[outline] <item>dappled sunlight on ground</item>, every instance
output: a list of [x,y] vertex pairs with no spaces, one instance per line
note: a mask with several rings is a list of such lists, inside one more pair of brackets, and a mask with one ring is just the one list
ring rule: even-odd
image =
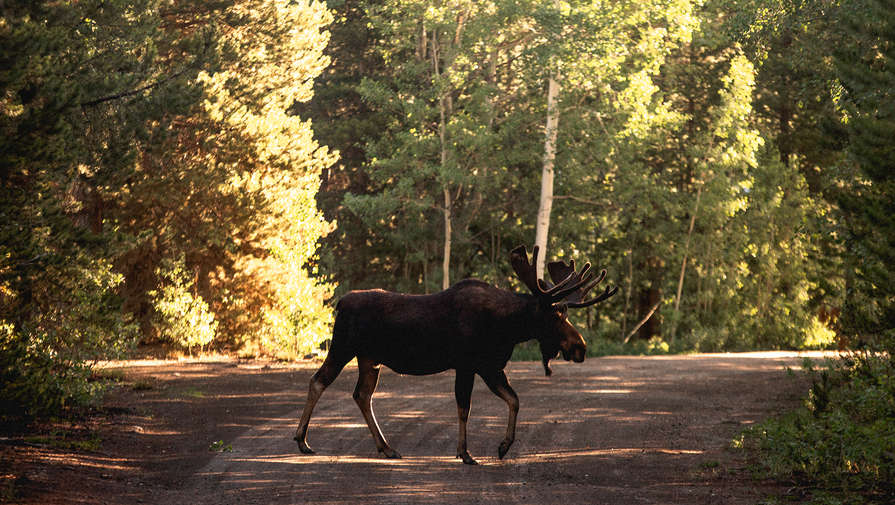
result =
[[[470,452],[481,465],[468,468],[453,457],[456,444],[456,409],[453,396],[453,373],[422,377],[400,376],[384,368],[374,400],[374,411],[387,439],[404,457],[397,460],[381,458],[351,396],[357,371],[349,365],[320,399],[307,438],[317,454],[301,456],[291,439],[300,410],[253,428],[233,442],[233,452],[218,455],[204,468],[193,485],[204,494],[220,497],[223,503],[653,503],[712,503],[714,480],[698,477],[700,461],[730,458],[724,452],[737,430],[767,415],[768,397],[785,393],[779,388],[785,367],[798,367],[804,354],[778,353],[762,356],[752,353],[743,356],[731,354],[642,358],[630,357],[588,359],[584,364],[553,362],[554,376],[545,378],[540,363],[510,363],[506,372],[521,401],[516,442],[505,459],[497,459],[496,450],[506,429],[507,405],[491,393],[477,377],[468,429]],[[716,503],[755,503],[756,495],[737,491],[742,498]],[[295,384],[302,403],[307,381]]]
[[[742,505],[759,502],[763,495],[747,477],[740,477],[728,444],[740,429],[768,416],[782,404],[795,403],[801,393],[799,379],[783,373],[787,367],[799,370],[803,358],[822,359],[828,354],[784,352],[679,356],[589,358],[582,364],[554,360],[552,377],[545,377],[540,363],[512,362],[505,371],[521,402],[515,443],[502,461],[496,451],[506,431],[507,406],[476,377],[468,429],[469,452],[480,464],[473,468],[456,460],[457,422],[453,372],[421,377],[401,376],[383,368],[373,404],[381,429],[403,459],[381,458],[352,395],[357,377],[357,367],[350,364],[322,396],[311,422],[307,441],[318,453],[303,456],[292,439],[316,363],[282,364],[225,359],[161,360],[107,363],[103,366],[124,376],[117,406],[123,412],[112,417],[98,452],[60,456],[45,450],[48,463],[65,468],[61,478],[72,478],[82,469],[90,469],[89,487],[108,490],[92,499],[87,494],[53,499],[51,493],[32,503],[276,504],[512,503],[615,504],[657,503]],[[51,488],[52,475],[34,474],[34,487]],[[718,471],[700,470],[707,461]]]

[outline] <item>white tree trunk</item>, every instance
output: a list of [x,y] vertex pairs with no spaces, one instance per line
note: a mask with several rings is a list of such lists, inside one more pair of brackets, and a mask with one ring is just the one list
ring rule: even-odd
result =
[[545,144],[542,173],[540,200],[536,223],[535,246],[539,247],[540,253],[537,259],[536,271],[538,278],[543,278],[545,261],[547,254],[546,248],[553,200],[554,172],[554,163],[556,150],[557,132],[559,116],[556,102],[560,88],[557,74],[549,79],[547,102],[547,112]]
[[446,185],[443,189],[444,199],[444,239],[443,262],[443,279],[442,288],[446,289],[450,287],[450,262],[452,239],[452,219],[451,196],[449,190]]
[[[444,200],[443,214],[444,218],[444,233],[442,290],[450,287],[450,260],[452,240],[452,204],[449,183],[445,180],[442,187]],[[447,94],[439,97],[439,105],[440,121],[439,125],[440,157],[441,167],[444,172],[448,158],[446,139],[447,118],[452,111],[452,105],[449,101],[451,95]],[[432,52],[433,73],[437,79],[441,73],[439,66],[440,50],[437,31],[433,31],[431,40],[432,46]]]

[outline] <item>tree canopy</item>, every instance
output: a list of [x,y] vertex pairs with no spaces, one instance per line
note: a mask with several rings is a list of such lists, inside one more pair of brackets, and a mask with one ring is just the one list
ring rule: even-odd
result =
[[[513,244],[533,242],[550,80],[553,71],[560,79],[553,211],[547,249],[552,257],[585,257],[609,269],[610,280],[623,288],[596,316],[587,313],[586,324],[594,336],[611,340],[659,339],[680,349],[723,350],[869,344],[891,328],[887,275],[889,170],[885,168],[886,58],[877,55],[885,29],[882,4],[840,5],[836,2],[778,3],[756,1],[554,2],[341,2],[332,4],[337,16],[329,53],[334,61],[317,82],[318,95],[301,109],[313,119],[320,140],[344,155],[325,175],[318,200],[324,213],[341,224],[324,243],[323,269],[338,281],[337,293],[367,286],[426,293],[439,289],[444,278],[478,277],[502,285],[516,285],[504,257]],[[339,89],[337,101],[326,93]]]
[[260,352],[298,354],[316,346],[332,318],[323,302],[331,296],[331,285],[315,274],[316,240],[332,229],[315,204],[320,172],[335,160],[332,152],[314,141],[309,122],[289,112],[294,103],[310,99],[312,81],[330,61],[323,53],[332,16],[322,3],[278,1],[208,2],[145,2],[4,2],[0,26],[2,163],[2,201],[0,205],[0,340],[4,411],[50,410],[91,397],[90,364],[97,359],[117,357],[137,343],[164,342],[176,346],[252,347]]
[[502,287],[520,288],[506,258],[511,247],[533,243],[546,163],[553,175],[546,249],[551,259],[586,258],[607,269],[620,294],[577,320],[594,345],[642,344],[654,349],[719,351],[762,348],[891,347],[895,317],[893,281],[892,8],[887,0],[782,2],[758,0],[650,0],[645,2],[352,0],[296,2],[287,0],[89,1],[75,2],[5,2],[0,25],[0,166],[3,196],[0,206],[0,325],[5,409],[28,409],[29,397],[50,396],[57,406],[90,396],[90,362],[122,354],[138,343],[296,357],[326,346],[335,297],[352,289],[375,287],[415,293],[433,292],[464,277],[477,277]]

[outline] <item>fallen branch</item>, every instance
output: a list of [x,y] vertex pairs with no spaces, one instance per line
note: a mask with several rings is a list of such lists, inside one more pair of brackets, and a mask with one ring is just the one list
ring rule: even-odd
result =
[[661,304],[662,300],[656,303],[643,319],[628,333],[624,340],[624,344],[627,344],[632,336],[644,325],[655,312]]

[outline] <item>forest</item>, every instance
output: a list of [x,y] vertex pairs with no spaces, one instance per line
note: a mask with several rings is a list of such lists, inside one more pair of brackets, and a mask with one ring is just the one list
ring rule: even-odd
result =
[[380,288],[411,293],[433,293],[471,276],[506,289],[521,289],[507,258],[513,246],[538,244],[548,260],[592,261],[620,291],[603,304],[574,316],[593,353],[832,349],[852,351],[851,359],[814,386],[832,393],[862,366],[882,390],[869,421],[883,441],[874,468],[891,467],[895,434],[885,418],[895,412],[892,353],[895,342],[895,3],[891,0],[487,0],[144,0],[14,1],[0,3],[0,369],[3,415],[43,415],[90,402],[102,389],[91,373],[96,361],[128,356],[140,346],[192,354],[210,351],[291,359],[325,352],[337,298],[352,289]]

